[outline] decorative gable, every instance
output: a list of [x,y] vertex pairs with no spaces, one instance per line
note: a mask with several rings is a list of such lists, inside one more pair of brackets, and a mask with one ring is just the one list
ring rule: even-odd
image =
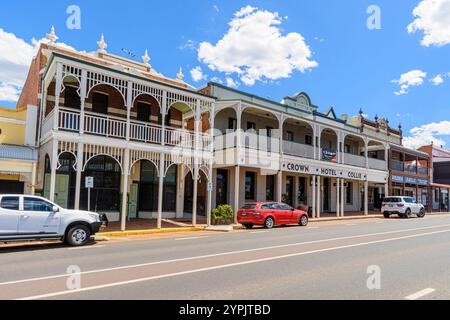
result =
[[331,119],[336,120],[337,118],[336,114],[333,108],[334,107],[330,107],[325,113],[326,116]]
[[302,92],[292,97],[286,97],[283,101],[284,104],[295,109],[298,109],[304,111],[308,113],[313,113],[316,109],[317,111],[317,106],[314,106],[311,102],[310,98],[309,97],[306,93]]

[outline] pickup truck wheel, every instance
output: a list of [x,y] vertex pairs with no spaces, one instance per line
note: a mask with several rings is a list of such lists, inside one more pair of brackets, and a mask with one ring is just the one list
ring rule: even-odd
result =
[[73,227],[67,232],[66,239],[67,244],[71,245],[72,246],[82,246],[86,244],[90,239],[91,233],[88,227],[87,227],[83,225],[77,225]]
[[384,213],[383,216],[384,214],[384,218],[389,219],[390,218],[390,214],[388,213]]

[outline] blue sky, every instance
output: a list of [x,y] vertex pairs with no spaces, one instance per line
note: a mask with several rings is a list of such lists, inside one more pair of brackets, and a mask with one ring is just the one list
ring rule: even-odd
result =
[[[385,0],[372,1],[358,0],[336,1],[329,0],[237,1],[156,1],[130,0],[125,3],[113,1],[52,1],[43,0],[39,1],[3,1],[0,5],[0,29],[30,44],[32,38],[39,39],[43,38],[53,23],[60,41],[81,50],[92,51],[97,49],[96,43],[103,31],[108,45],[108,52],[125,56],[122,47],[132,52],[138,61],[148,47],[152,66],[158,71],[173,78],[181,65],[185,74],[185,81],[199,88],[212,78],[217,78],[226,83],[228,78],[239,84],[238,89],[279,101],[285,96],[304,90],[323,111],[332,105],[338,114],[356,115],[360,107],[371,119],[377,114],[390,120],[392,127],[402,122],[406,136],[411,136],[411,145],[429,142],[432,138],[438,143],[450,145],[450,123],[444,122],[450,120],[449,78],[450,68],[450,36],[435,29],[436,36],[428,44],[422,43],[425,34],[422,29],[410,34],[406,28],[416,19],[412,11],[423,1],[417,0],[389,1]],[[213,48],[228,33],[230,20],[238,20],[263,11],[278,13],[279,24],[275,25],[283,38],[289,33],[299,33],[312,53],[306,61],[318,63],[313,67],[306,67],[304,72],[294,68],[288,75],[279,77],[264,73],[257,75],[253,85],[246,85],[238,73],[228,73],[210,69],[206,62],[219,58],[207,52],[200,60],[198,50],[201,42],[209,42]],[[433,24],[434,19],[441,19],[445,26],[450,28],[450,7],[449,0],[440,0],[444,8],[432,8],[425,2],[421,11],[424,23]],[[69,30],[66,26],[66,8],[73,3],[81,8],[81,30]],[[381,10],[381,29],[369,30],[367,26],[367,7],[375,3]],[[401,89],[400,84],[391,82],[399,79],[403,73],[411,85],[404,90],[406,94],[396,95]],[[267,43],[264,56],[255,54],[267,63],[277,43]],[[196,67],[202,70],[202,80],[194,81],[189,72]],[[255,8],[237,18],[235,13],[248,6]],[[441,74],[443,82],[435,86],[430,80]],[[0,101],[0,105],[11,107],[15,105],[13,101]],[[0,77],[0,86],[5,86],[6,79]],[[2,54],[0,47],[0,67],[3,67]],[[220,58],[229,62],[230,56]],[[423,73],[408,73],[415,70]]]

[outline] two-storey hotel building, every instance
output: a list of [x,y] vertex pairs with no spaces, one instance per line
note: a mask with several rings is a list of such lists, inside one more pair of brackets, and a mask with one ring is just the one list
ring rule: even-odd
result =
[[214,117],[215,139],[213,180],[216,188],[213,197],[213,203],[218,204],[230,203],[236,210],[246,202],[265,201],[282,201],[296,207],[301,206],[308,209],[311,216],[317,218],[331,215],[344,216],[346,212],[368,214],[381,203],[381,198],[388,194],[389,180],[388,156],[391,144],[401,144],[401,129],[391,129],[387,120],[377,118],[373,121],[367,120],[361,110],[358,116],[350,118],[345,115],[338,117],[332,107],[325,112],[320,112],[305,92],[287,97],[280,103],[252,95],[217,84],[211,83],[200,91],[216,98]]

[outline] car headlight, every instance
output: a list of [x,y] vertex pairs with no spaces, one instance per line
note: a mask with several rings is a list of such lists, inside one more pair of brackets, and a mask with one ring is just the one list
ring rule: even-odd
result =
[[100,216],[97,214],[89,214],[89,216],[97,222],[100,222]]

